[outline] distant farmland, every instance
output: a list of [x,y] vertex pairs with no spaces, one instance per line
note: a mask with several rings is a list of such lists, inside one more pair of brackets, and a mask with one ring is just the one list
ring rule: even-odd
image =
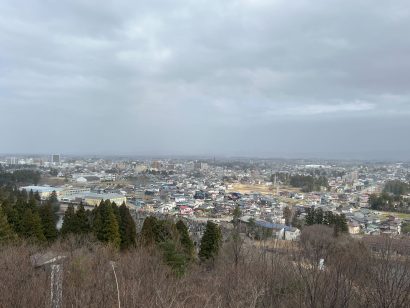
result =
[[[234,183],[236,184],[232,184],[232,188],[227,191],[230,192],[239,192],[243,194],[255,193],[259,193],[267,195],[270,194],[276,194],[276,190],[273,186],[269,186],[262,184],[246,184]],[[285,191],[290,192],[300,192],[300,190],[301,189],[287,186],[280,186],[279,191],[281,192]]]

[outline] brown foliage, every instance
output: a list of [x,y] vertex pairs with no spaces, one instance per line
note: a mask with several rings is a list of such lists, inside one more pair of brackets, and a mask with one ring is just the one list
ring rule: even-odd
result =
[[[65,255],[63,281],[63,307],[118,307],[116,283],[110,261],[114,261],[119,286],[121,307],[408,307],[410,289],[409,262],[408,255],[398,252],[395,245],[385,239],[379,238],[378,251],[371,250],[364,242],[345,237],[333,238],[332,231],[312,226],[305,230],[299,245],[288,251],[278,251],[267,248],[244,245],[238,257],[230,245],[225,245],[212,267],[195,264],[191,265],[186,275],[178,279],[164,262],[159,252],[142,248],[121,253],[109,247],[84,239],[79,240],[72,238],[57,243],[46,250]],[[34,268],[30,262],[30,255],[39,252],[45,252],[44,248],[22,245],[2,247],[0,254],[0,307],[44,307],[50,304],[50,272],[46,269]],[[323,257],[325,266],[320,267],[318,262]]]

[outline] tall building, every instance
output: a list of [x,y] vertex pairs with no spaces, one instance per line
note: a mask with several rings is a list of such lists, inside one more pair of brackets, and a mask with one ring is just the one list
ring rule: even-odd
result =
[[15,165],[19,162],[18,161],[16,157],[11,157],[7,159],[7,162],[11,165]]
[[161,167],[161,162],[157,161],[153,161],[151,164],[151,166],[154,170],[155,169],[159,170]]
[[207,163],[199,162],[195,162],[194,165],[194,169],[197,170],[203,170],[208,169],[208,165]]
[[58,154],[53,154],[52,157],[52,163],[59,164],[60,162],[60,155]]

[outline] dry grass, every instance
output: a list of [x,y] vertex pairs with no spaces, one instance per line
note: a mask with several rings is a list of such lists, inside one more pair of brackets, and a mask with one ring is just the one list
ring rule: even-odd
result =
[[377,211],[381,214],[379,215],[385,218],[389,216],[393,216],[397,217],[401,219],[405,219],[410,220],[410,214],[408,213],[389,212],[381,211]]

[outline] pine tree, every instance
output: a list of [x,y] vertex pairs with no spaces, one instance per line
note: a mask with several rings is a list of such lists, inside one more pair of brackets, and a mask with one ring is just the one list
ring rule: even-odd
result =
[[187,264],[187,259],[184,253],[179,252],[175,244],[172,240],[168,240],[164,242],[160,244],[160,246],[163,252],[165,261],[167,265],[171,267],[173,271],[177,276],[181,276],[185,273]]
[[[114,213],[118,222],[119,224],[121,219],[120,214],[119,207],[117,206],[115,202],[111,202],[113,203],[110,203],[112,207]],[[110,202],[109,200],[106,201]]]
[[58,236],[58,232],[56,228],[56,224],[55,217],[53,211],[52,205],[50,203],[46,203],[40,207],[39,211],[41,219],[43,233],[47,241],[50,242],[54,241],[57,237]]
[[107,207],[107,212],[103,221],[103,231],[104,235],[103,240],[104,241],[111,243],[114,247],[119,248],[120,246],[121,240],[118,223],[112,207]]
[[51,205],[55,218],[56,222],[58,218],[57,213],[58,212],[60,211],[60,203],[59,203],[56,191],[53,191],[50,195],[46,202],[46,203]]
[[240,206],[236,206],[233,212],[233,223],[235,227],[239,224],[239,221],[242,215],[241,211],[239,207]]
[[15,233],[19,231],[21,223],[21,215],[17,211],[17,207],[12,205],[12,203],[8,200],[7,200],[3,202],[2,207],[4,214],[7,218],[7,220],[9,224],[12,228]]
[[313,225],[315,222],[315,211],[314,207],[312,207],[307,209],[306,208],[306,213],[307,213],[305,221],[306,223],[306,225]]
[[322,209],[320,208],[315,210],[314,211],[314,223],[317,224],[322,224],[323,222],[324,214]]
[[182,220],[180,220],[176,223],[176,227],[178,231],[180,239],[180,242],[184,252],[188,260],[192,260],[194,257],[195,253],[195,249],[194,244],[189,235],[188,229],[187,227]]
[[151,216],[150,216],[146,218],[145,218],[141,231],[140,236],[141,244],[145,245],[143,246],[148,246],[152,245],[156,243],[157,234],[157,227],[158,221],[155,217]]
[[46,239],[43,233],[41,221],[41,219],[38,213],[39,212],[34,212],[30,209],[26,209],[23,215],[21,228],[22,228],[21,232],[23,236],[24,237],[30,239],[36,240],[42,242],[46,241]]
[[343,214],[339,214],[341,215],[336,215],[334,219],[334,235],[337,236],[341,233],[345,233],[348,232],[348,227],[345,215]]
[[214,259],[217,255],[222,242],[222,235],[219,226],[212,222],[208,220],[204,234],[201,240],[199,255],[200,259],[203,261],[211,259]]
[[64,236],[65,236],[71,233],[76,233],[77,223],[76,215],[75,214],[73,205],[69,205],[67,209],[64,214],[63,222],[61,230],[61,234]]
[[3,244],[8,243],[13,241],[17,238],[15,233],[14,232],[14,231],[8,222],[7,218],[1,206],[0,207],[0,244]]
[[97,239],[103,242],[110,243],[115,247],[119,249],[121,241],[118,222],[113,210],[113,208],[107,199],[108,202],[102,202],[96,209],[93,229],[96,235]]
[[122,204],[119,208],[120,225],[119,228],[121,240],[121,244],[120,247],[122,250],[132,248],[130,247],[135,247],[136,241],[136,228],[135,223],[131,215],[129,210],[125,204]]
[[85,234],[91,231],[89,219],[87,212],[86,212],[82,203],[80,203],[75,214],[75,221],[76,223],[74,232],[78,234]]

